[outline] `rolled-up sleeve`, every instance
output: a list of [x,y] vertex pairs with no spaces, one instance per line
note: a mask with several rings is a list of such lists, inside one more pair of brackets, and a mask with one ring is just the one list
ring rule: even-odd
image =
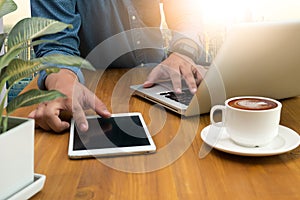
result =
[[[76,0],[31,0],[31,13],[32,17],[42,17],[57,20],[69,24],[73,25],[73,29],[66,29],[59,33],[43,36],[42,39],[53,40],[58,41],[60,44],[51,43],[47,43],[39,45],[34,48],[36,57],[40,57],[52,54],[56,54],[73,55],[80,56],[79,47],[80,40],[79,39],[78,34],[81,24],[81,20],[80,16],[76,11]],[[80,82],[84,82],[83,76],[80,69],[76,67],[66,66],[58,66],[61,68],[66,68],[76,73],[80,81]],[[38,84],[41,89],[46,89],[44,83],[47,75],[43,70],[39,77]]]

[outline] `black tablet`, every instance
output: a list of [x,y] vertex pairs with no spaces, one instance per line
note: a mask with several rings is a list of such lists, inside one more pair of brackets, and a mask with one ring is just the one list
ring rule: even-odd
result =
[[123,113],[119,114],[114,114],[109,118],[103,118],[99,116],[88,116],[87,119],[89,124],[89,128],[87,132],[80,132],[77,128],[73,119],[71,120],[71,124],[69,141],[68,156],[73,159],[92,157],[115,156],[119,155],[142,154],[154,152],[156,151],[156,147],[148,130],[141,114],[142,113]]

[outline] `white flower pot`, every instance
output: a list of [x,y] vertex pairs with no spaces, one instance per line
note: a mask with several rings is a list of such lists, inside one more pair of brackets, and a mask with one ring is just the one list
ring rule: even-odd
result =
[[9,126],[13,127],[6,132],[0,135],[0,199],[5,199],[32,183],[33,183],[34,179],[34,120],[32,119],[9,117]]

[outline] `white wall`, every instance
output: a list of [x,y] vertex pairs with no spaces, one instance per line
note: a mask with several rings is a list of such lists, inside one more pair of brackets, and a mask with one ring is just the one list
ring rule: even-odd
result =
[[31,14],[30,9],[30,0],[14,0],[18,7],[17,10],[9,14],[4,16],[4,24],[8,26],[12,26],[16,24],[17,22],[26,17],[30,17]]

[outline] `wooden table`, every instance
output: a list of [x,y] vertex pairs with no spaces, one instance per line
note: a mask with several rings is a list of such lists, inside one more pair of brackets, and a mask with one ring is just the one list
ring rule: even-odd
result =
[[[203,143],[199,135],[202,129],[210,123],[208,114],[190,118],[183,118],[158,106],[136,97],[130,97],[130,91],[127,87],[132,83],[139,83],[146,77],[135,70],[109,70],[102,75],[99,81],[90,74],[88,80],[98,83],[96,93],[113,112],[120,112],[137,111],[142,113],[157,146],[157,153],[145,156],[129,156],[117,158],[70,160],[67,155],[68,142],[69,136],[68,131],[58,134],[37,129],[35,135],[35,173],[46,174],[46,182],[42,191],[35,195],[32,199],[112,199],[120,200],[129,199],[161,199],[165,200],[188,199],[277,199],[300,199],[300,147],[284,154],[266,157],[246,157],[228,154],[214,149],[203,159],[199,159],[199,151]],[[281,124],[287,126],[300,133],[300,96],[280,101],[283,105]],[[19,109],[14,115],[26,117],[33,107]],[[34,81],[26,89],[35,87]]]

